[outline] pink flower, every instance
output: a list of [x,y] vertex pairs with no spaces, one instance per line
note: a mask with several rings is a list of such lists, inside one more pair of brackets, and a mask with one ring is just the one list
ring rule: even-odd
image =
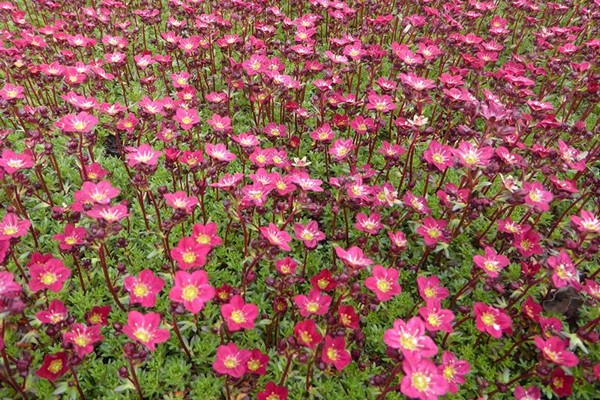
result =
[[260,227],[260,231],[264,238],[265,238],[273,245],[284,251],[290,251],[291,249],[288,243],[291,241],[291,237],[288,233],[284,231],[279,229],[274,223],[270,223],[268,227]]
[[453,165],[453,149],[448,146],[442,145],[435,140],[432,140],[429,144],[428,149],[422,154],[427,162],[434,165],[441,171],[445,170]]
[[71,276],[71,270],[65,267],[63,263],[60,259],[50,257],[42,262],[35,262],[35,253],[32,257],[33,266],[30,262],[29,272],[30,271],[29,289],[34,293],[45,289],[55,292],[62,290],[64,282]]
[[201,224],[195,224],[192,229],[192,238],[200,245],[206,246],[211,249],[221,245],[222,241],[218,234],[217,223],[212,222],[205,225]]
[[28,230],[31,225],[30,221],[27,219],[20,220],[17,215],[13,213],[7,213],[0,222],[0,241],[8,240],[12,238],[21,237],[26,235]]
[[208,156],[222,162],[230,162],[236,159],[236,155],[228,151],[224,144],[220,143],[214,145],[210,143],[205,143],[205,151]]
[[313,349],[315,349],[318,344],[322,342],[323,337],[318,331],[316,323],[311,319],[297,323],[294,329],[294,334],[297,341],[300,345]]
[[368,95],[368,102],[366,108],[370,110],[375,110],[376,112],[387,113],[396,109],[396,105],[391,97],[387,95],[379,95],[374,92]]
[[54,299],[50,302],[47,309],[36,313],[36,317],[41,323],[54,325],[66,320],[68,316],[68,310],[64,304],[59,300]]
[[171,249],[170,255],[177,263],[179,268],[185,270],[192,268],[203,267],[206,263],[206,258],[210,250],[208,246],[199,244],[196,240],[190,237],[184,237],[178,243],[177,247]]
[[268,355],[263,353],[258,349],[252,349],[250,356],[246,364],[246,371],[258,375],[265,375],[266,373],[268,363],[270,359]]
[[515,397],[515,400],[541,400],[541,393],[540,389],[536,386],[532,386],[525,388],[519,385],[515,389],[513,393]]
[[522,234],[514,236],[513,244],[518,250],[523,257],[529,257],[533,255],[538,255],[543,253],[543,250],[539,243],[540,238],[538,233],[532,230],[529,230]]
[[303,317],[307,317],[311,315],[324,315],[327,313],[332,300],[332,298],[316,289],[312,289],[308,296],[302,295],[296,295],[293,300],[296,306],[300,309],[300,313]]
[[78,203],[85,204],[97,204],[108,205],[112,199],[119,195],[120,191],[118,188],[114,188],[109,181],[104,180],[97,183],[87,181],[83,183],[81,189],[74,193],[74,198]]
[[175,115],[173,118],[176,122],[178,122],[181,128],[186,131],[190,130],[192,127],[200,122],[197,111],[194,109],[189,109],[177,108]]
[[401,288],[398,282],[398,278],[399,274],[398,270],[391,268],[387,269],[380,265],[374,265],[371,276],[365,279],[365,286],[376,294],[379,301],[387,301],[399,294],[401,292]]
[[32,168],[34,165],[34,161],[28,151],[20,154],[15,153],[8,149],[6,149],[2,152],[2,156],[0,159],[0,165],[8,174],[12,174],[20,170]]
[[24,89],[22,86],[14,85],[10,83],[6,83],[0,90],[0,97],[6,101],[8,101],[16,99],[20,99],[25,97],[23,93]]
[[351,363],[352,359],[350,352],[345,347],[345,341],[344,336],[333,338],[327,334],[322,352],[321,359],[325,364],[333,364],[335,368],[339,371],[343,370],[348,365]]
[[198,203],[197,197],[193,196],[187,196],[187,193],[182,191],[178,191],[174,193],[168,193],[164,194],[166,204],[174,209],[183,211],[188,215],[192,213],[194,208]]
[[128,210],[126,205],[122,204],[118,204],[113,206],[104,205],[100,205],[96,206],[85,214],[90,217],[97,220],[101,219],[109,223],[114,223],[120,221],[120,220],[129,216]]
[[367,267],[373,263],[371,259],[365,257],[363,251],[359,248],[355,246],[351,246],[347,251],[339,247],[335,248],[336,255],[348,266],[355,269],[361,269]]
[[458,392],[458,386],[464,384],[465,380],[464,376],[470,372],[470,366],[468,362],[463,360],[458,360],[453,353],[446,351],[442,354],[441,362],[443,363],[438,367],[439,374],[445,379],[448,384],[448,391],[453,394]]
[[165,342],[169,339],[170,335],[169,331],[165,329],[159,329],[161,318],[160,314],[154,313],[142,314],[136,311],[130,311],[128,314],[127,324],[123,327],[123,331],[127,337],[142,344],[151,351],[155,351],[155,345]]
[[419,294],[423,300],[427,302],[434,301],[441,301],[449,296],[449,291],[445,288],[440,285],[440,279],[436,276],[432,276],[428,278],[421,276],[417,277],[417,283]]
[[369,216],[362,213],[358,213],[356,219],[355,228],[360,231],[366,233],[373,235],[376,235],[383,226],[381,223],[381,217],[379,213],[374,213]]
[[440,241],[445,241],[449,240],[445,236],[443,230],[447,224],[447,222],[443,220],[436,220],[431,217],[426,217],[423,221],[422,225],[418,228],[417,228],[416,232],[422,236],[427,247],[428,246],[433,246]]
[[487,275],[493,278],[498,277],[500,269],[501,270],[510,264],[510,262],[508,258],[502,255],[498,255],[494,249],[489,246],[485,248],[485,256],[477,255],[472,258],[475,264],[484,271],[485,271]]
[[539,336],[534,336],[534,342],[536,346],[542,353],[544,357],[550,362],[570,368],[575,367],[578,363],[578,359],[574,353],[568,351],[568,347],[569,341],[560,339],[560,338],[553,336],[550,337],[546,340]]
[[551,278],[552,282],[557,289],[568,285],[579,286],[579,274],[568,253],[563,250],[556,256],[550,256],[547,260],[548,265],[553,269],[553,274]]
[[600,219],[591,212],[587,210],[581,209],[579,216],[571,216],[571,222],[580,232],[585,233],[600,233]]
[[212,365],[214,370],[218,373],[230,376],[234,378],[241,378],[246,372],[248,359],[250,358],[251,352],[247,350],[238,348],[234,343],[230,342],[228,345],[220,345],[217,349],[216,358]]
[[94,325],[90,327],[79,323],[75,323],[68,332],[63,334],[63,341],[66,343],[71,343],[76,354],[81,358],[83,358],[94,351],[94,344],[102,340],[103,338],[100,332],[101,325]]
[[413,317],[408,322],[398,319],[394,322],[393,327],[387,330],[384,334],[384,343],[392,348],[400,350],[405,358],[417,361],[423,357],[428,358],[435,356],[438,352],[438,348],[431,338],[425,334],[425,323],[418,317]]
[[346,158],[355,148],[354,144],[352,139],[346,139],[348,140],[341,139],[337,139],[332,145],[329,151],[329,153],[335,161],[340,161]]
[[244,329],[254,329],[255,320],[258,315],[258,307],[253,304],[246,304],[244,300],[240,295],[236,295],[231,299],[229,303],[221,306],[221,314],[226,322],[228,329],[232,332]]
[[415,195],[411,192],[407,191],[402,199],[404,203],[408,206],[412,208],[417,212],[423,214],[428,215],[432,212],[428,207],[427,201],[423,197],[419,197]]
[[463,141],[460,144],[458,148],[453,150],[454,155],[456,156],[462,165],[470,169],[479,166],[485,167],[489,164],[490,160],[494,153],[494,149],[491,147],[484,147],[480,149],[474,147],[471,143]]
[[154,275],[152,271],[148,269],[143,269],[137,277],[129,276],[124,279],[124,286],[130,295],[130,304],[139,304],[144,307],[154,307],[156,303],[157,294],[162,290],[165,284],[162,279]]
[[402,379],[401,384],[401,392],[408,397],[423,400],[436,400],[439,396],[443,396],[448,390],[448,384],[442,375],[440,375],[437,368],[433,362],[427,359],[423,359],[418,361],[405,360],[402,365],[405,375]]
[[[289,176],[289,180],[305,191],[322,192],[324,191],[321,187],[322,181],[318,179],[312,179],[307,173],[303,172],[297,172]],[[280,189],[279,186],[275,188]],[[277,185],[277,182],[274,184]]]
[[84,111],[77,114],[69,114],[63,117],[55,123],[55,126],[65,132],[82,133],[89,133],[98,123],[98,118],[93,115]]
[[9,297],[9,295],[14,294],[20,293],[22,289],[18,283],[14,281],[14,275],[9,272],[0,271],[0,299],[5,297]]
[[542,185],[538,182],[531,183],[523,183],[523,192],[526,196],[525,197],[525,203],[533,207],[536,211],[540,212],[549,211],[549,204],[553,199],[553,195],[549,192],[545,190]]
[[63,233],[55,234],[52,239],[59,241],[59,248],[66,251],[70,250],[75,246],[81,245],[86,235],[86,229],[82,227],[76,227],[71,224],[67,224],[64,229]]
[[419,314],[422,318],[425,324],[426,330],[434,332],[438,331],[451,332],[452,330],[452,323],[456,316],[449,310],[441,308],[440,300],[431,300],[426,302],[426,306],[419,309]]
[[315,221],[310,221],[305,225],[299,224],[295,224],[294,227],[295,238],[302,241],[307,249],[314,249],[320,241],[325,240],[325,234],[319,230],[318,223]]
[[184,271],[177,271],[175,275],[175,286],[169,291],[169,297],[172,301],[183,304],[187,310],[194,314],[198,314],[204,307],[207,302],[213,299],[216,293],[214,289],[209,283],[208,276],[205,271],[200,270],[190,274]]
[[474,312],[476,319],[476,328],[482,332],[486,332],[492,337],[497,339],[501,337],[504,332],[510,330],[512,323],[512,319],[502,310],[491,307],[481,302],[476,302],[474,305]]
[[126,158],[130,167],[134,167],[140,164],[143,165],[148,165],[155,166],[158,162],[158,158],[163,154],[159,151],[156,151],[150,146],[146,144],[142,144],[141,146],[137,147],[126,147],[125,149],[127,152]]

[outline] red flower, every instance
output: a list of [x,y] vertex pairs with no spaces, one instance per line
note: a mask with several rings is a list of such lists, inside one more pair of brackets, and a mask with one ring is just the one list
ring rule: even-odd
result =
[[257,394],[257,400],[287,400],[288,394],[288,389],[283,386],[277,386],[274,382],[270,381],[266,384],[265,390]]
[[253,349],[250,355],[246,364],[246,368],[248,372],[258,375],[262,375],[266,374],[266,371],[269,360],[269,356],[263,353],[257,349]]
[[298,263],[295,261],[290,257],[286,257],[284,258],[276,261],[275,263],[276,269],[280,274],[285,275],[291,275],[295,274]]
[[550,337],[546,340],[539,336],[534,336],[534,342],[537,348],[540,349],[544,357],[548,360],[556,364],[571,368],[576,366],[579,360],[574,353],[568,351],[568,340],[566,341],[554,336]]
[[175,275],[175,286],[169,291],[169,297],[172,301],[183,304],[187,310],[194,314],[199,313],[204,307],[207,302],[214,298],[215,294],[215,289],[209,284],[207,272],[203,271],[196,271],[190,274],[184,271],[177,271]]
[[341,325],[346,328],[354,330],[359,328],[360,319],[355,310],[352,306],[348,305],[340,305],[338,308],[338,320]]
[[345,341],[344,337],[339,337],[333,338],[328,335],[325,337],[325,341],[322,352],[321,359],[325,364],[333,364],[338,371],[343,370],[346,366],[350,364],[352,360],[350,353],[346,350],[345,345]]
[[317,274],[310,278],[310,282],[313,288],[318,290],[325,291],[329,292],[333,290],[338,286],[330,270],[324,269]]
[[474,305],[474,311],[476,318],[476,328],[482,332],[486,332],[496,339],[501,337],[503,333],[509,330],[512,324],[512,319],[502,310],[494,308],[480,302],[476,302]]
[[101,325],[97,324],[90,327],[76,322],[69,331],[63,334],[63,339],[65,343],[70,343],[72,344],[76,354],[81,358],[83,358],[94,351],[94,344],[104,339],[100,333]]
[[246,304],[244,300],[240,295],[236,295],[231,299],[229,303],[221,306],[221,313],[227,324],[228,329],[232,332],[242,329],[253,329],[256,317],[258,316],[258,307],[253,304]]
[[36,375],[40,377],[48,380],[54,382],[68,371],[69,367],[68,357],[66,352],[61,352],[51,355],[45,355],[43,363],[41,367],[36,371]]
[[112,310],[112,306],[96,306],[92,308],[86,317],[88,324],[99,324],[103,326],[108,325],[108,316]]
[[398,278],[399,274],[398,270],[391,268],[385,268],[379,265],[374,265],[372,272],[372,276],[365,279],[365,286],[376,294],[379,301],[387,301],[400,294],[401,288],[398,282]]
[[147,347],[150,351],[154,351],[156,345],[165,342],[169,339],[170,335],[169,331],[165,329],[158,329],[161,322],[161,316],[157,313],[142,314],[136,311],[130,311],[128,314],[127,324],[123,327],[123,331],[129,338],[142,344]]
[[514,236],[513,244],[519,252],[523,257],[529,257],[533,255],[538,255],[543,253],[543,250],[539,243],[540,238],[538,233],[532,230],[530,230],[522,234]]
[[570,375],[566,375],[563,369],[559,367],[554,369],[551,375],[551,381],[550,386],[553,391],[557,396],[562,397],[566,397],[572,395],[572,388],[574,381],[574,377]]
[[213,369],[218,373],[230,376],[234,378],[240,378],[247,372],[247,362],[251,355],[250,351],[244,349],[240,349],[232,342],[226,345],[220,345],[217,349],[216,358],[213,364]]
[[306,320],[296,324],[294,328],[294,334],[298,343],[303,346],[313,349],[323,340],[323,336],[318,331],[316,323],[312,320]]
[[161,291],[165,284],[162,279],[154,275],[152,271],[147,269],[141,271],[138,277],[129,276],[124,279],[124,286],[130,295],[130,304],[139,304],[144,307],[155,307],[157,294]]
[[330,296],[323,294],[317,289],[312,289],[308,296],[302,295],[296,295],[293,300],[296,305],[300,310],[300,314],[304,317],[308,317],[310,315],[322,315],[326,314],[328,310],[332,300]]

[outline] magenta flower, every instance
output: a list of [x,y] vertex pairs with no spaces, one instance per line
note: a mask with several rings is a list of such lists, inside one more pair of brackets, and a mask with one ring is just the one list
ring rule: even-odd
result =
[[216,223],[212,222],[205,225],[201,224],[195,224],[192,229],[192,238],[200,245],[206,246],[211,249],[221,245],[222,241],[218,234],[218,228]]
[[42,262],[35,262],[29,269],[30,273],[29,288],[33,293],[46,289],[56,293],[62,290],[64,282],[71,276],[71,270],[65,267],[63,263],[60,259],[50,257],[49,259]]
[[405,360],[402,365],[405,374],[401,382],[401,392],[410,398],[414,398],[422,400],[435,400],[444,395],[448,390],[448,384],[432,361],[425,359],[419,360]]
[[260,231],[263,237],[267,239],[271,244],[271,245],[276,246],[280,249],[284,251],[290,251],[291,249],[288,243],[291,241],[291,237],[288,233],[283,230],[279,230],[279,229],[275,224],[271,223],[266,227],[260,227]]
[[156,344],[159,344],[167,341],[170,337],[169,331],[165,329],[159,329],[161,318],[160,314],[154,313],[142,314],[136,311],[130,311],[128,314],[127,323],[123,328],[123,333],[131,339],[140,343],[146,347],[151,351],[155,351]]
[[391,268],[385,268],[380,265],[374,265],[371,276],[365,279],[365,286],[376,294],[378,301],[387,301],[401,293],[401,288],[398,282],[398,278],[399,274],[398,270]]
[[176,122],[178,122],[182,129],[186,131],[190,130],[192,127],[200,122],[197,111],[195,109],[191,109],[177,108],[175,115],[173,118]]
[[453,152],[456,157],[462,165],[470,169],[479,166],[485,167],[489,164],[490,160],[494,153],[494,149],[491,147],[484,147],[479,149],[473,146],[471,143],[463,141],[459,145],[458,149],[454,149]]
[[539,336],[534,336],[534,342],[537,348],[541,351],[543,356],[550,362],[570,368],[575,367],[579,361],[575,354],[568,350],[569,341],[553,336],[550,337],[546,340]]
[[108,205],[112,199],[119,195],[120,191],[118,188],[114,188],[109,181],[101,181],[97,183],[87,181],[82,184],[81,189],[74,193],[74,198],[78,203],[85,204],[97,204]]
[[0,241],[8,240],[12,238],[21,237],[26,235],[28,230],[31,225],[30,221],[26,219],[21,220],[16,214],[12,213],[7,213],[0,222]]
[[302,295],[296,295],[293,300],[296,306],[300,309],[300,313],[303,317],[307,317],[311,315],[324,315],[327,313],[332,300],[330,296],[322,293],[317,289],[312,289],[308,296]]
[[501,337],[503,333],[509,331],[512,324],[512,319],[503,310],[494,308],[480,302],[476,302],[474,305],[474,312],[476,319],[476,328],[482,332],[486,332],[492,337],[497,339]]
[[77,114],[69,114],[63,117],[55,123],[55,126],[65,132],[82,133],[89,133],[98,123],[98,118],[93,115],[84,111]]
[[51,355],[45,355],[43,362],[39,369],[36,371],[36,375],[40,377],[48,380],[54,382],[63,375],[69,370],[69,365],[68,356],[66,352],[61,352]]
[[148,165],[155,166],[158,162],[158,158],[163,154],[159,151],[156,151],[150,146],[146,144],[143,144],[138,147],[126,147],[125,149],[127,152],[126,158],[130,167],[134,167],[140,164],[143,165]]
[[447,224],[447,222],[443,220],[436,220],[431,217],[425,217],[422,224],[419,228],[415,231],[422,236],[426,246],[432,246],[436,245],[440,241],[448,241],[444,234],[444,229]]
[[553,195],[549,192],[545,190],[542,185],[538,182],[531,183],[523,183],[523,191],[525,195],[525,203],[533,207],[536,211],[540,212],[549,211],[549,204],[553,199]]
[[379,213],[374,213],[368,216],[362,213],[357,213],[356,219],[355,228],[360,231],[372,235],[378,235],[379,230],[383,228],[381,221],[381,217]]
[[476,266],[482,269],[489,276],[493,278],[498,277],[500,269],[501,270],[510,264],[510,262],[508,258],[502,255],[498,255],[496,251],[489,246],[485,248],[485,256],[477,255],[472,258]]
[[366,106],[367,109],[382,113],[387,113],[397,108],[397,107],[393,100],[391,96],[385,95],[379,95],[375,93],[368,94],[368,102]]
[[443,363],[438,367],[438,371],[448,384],[448,392],[453,394],[458,392],[458,386],[464,384],[465,380],[464,376],[470,372],[470,366],[468,362],[464,360],[458,360],[453,353],[446,351],[442,355],[441,362]]
[[229,303],[221,306],[221,314],[227,324],[228,329],[232,332],[244,329],[254,329],[255,320],[258,315],[258,307],[253,304],[247,304],[240,295],[236,295],[231,299]]
[[333,365],[339,371],[343,370],[346,366],[350,364],[352,360],[351,354],[346,348],[345,340],[343,336],[333,338],[327,334],[321,355],[321,361],[327,364]]
[[197,197],[193,196],[187,196],[187,193],[182,191],[178,191],[174,193],[168,193],[164,194],[166,204],[174,209],[183,211],[187,214],[191,214],[194,208],[198,203]]
[[417,277],[417,283],[419,294],[423,300],[427,302],[434,301],[440,301],[448,297],[450,293],[446,288],[440,286],[440,281],[438,277],[434,275],[428,278],[421,276]]
[[422,358],[429,358],[434,356],[438,353],[438,348],[431,338],[426,335],[424,322],[418,317],[413,317],[408,322],[398,319],[394,322],[393,327],[387,330],[384,334],[384,343],[390,347],[401,351],[405,358],[417,361]]
[[24,89],[22,86],[14,85],[10,83],[6,83],[0,90],[0,97],[6,101],[9,101],[17,99],[21,99],[25,97],[23,93]]
[[184,237],[179,241],[177,246],[171,249],[170,255],[177,263],[179,268],[185,270],[193,268],[203,267],[206,263],[206,258],[210,250],[210,247],[198,243],[194,238],[188,237]]
[[76,323],[72,325],[71,329],[63,334],[63,342],[72,344],[75,352],[80,358],[83,358],[94,351],[94,344],[101,341],[103,338],[100,332],[101,325],[94,325],[89,327],[80,323]]
[[210,143],[205,143],[205,151],[208,156],[215,159],[219,161],[228,163],[236,159],[236,155],[228,151],[224,144],[220,143],[214,145]]
[[441,308],[440,300],[431,300],[426,302],[426,306],[419,309],[419,314],[422,318],[428,331],[434,332],[438,331],[451,332],[453,328],[452,323],[456,316],[449,310]]
[[234,378],[240,378],[247,372],[247,362],[251,355],[250,351],[244,349],[240,349],[231,341],[228,345],[220,345],[217,349],[216,358],[212,365],[214,370],[218,373],[225,375],[228,375]]
[[22,289],[20,285],[14,281],[14,276],[11,272],[0,271],[0,298],[6,297],[7,298],[12,294],[16,294],[20,293]]
[[175,275],[175,286],[169,291],[169,297],[172,301],[183,304],[187,310],[194,314],[198,314],[204,307],[206,303],[214,298],[216,292],[209,282],[207,272],[202,271],[196,271],[190,274],[184,271],[177,271]]
[[42,323],[55,325],[66,320],[68,316],[68,310],[64,304],[59,300],[55,299],[50,302],[47,309],[36,313],[36,318]]
[[33,167],[35,163],[28,151],[20,154],[15,153],[8,149],[5,149],[2,153],[0,160],[0,165],[8,174],[12,174],[23,169],[28,169]]
[[155,275],[150,269],[144,269],[139,273],[138,277],[129,276],[124,279],[124,287],[129,292],[130,296],[129,300],[131,304],[139,304],[143,307],[148,307],[150,308],[155,306],[158,293],[162,290],[165,284],[163,280]]
[[335,247],[336,254],[345,264],[351,268],[356,269],[362,269],[372,264],[374,262],[370,259],[365,257],[363,251],[359,248],[355,246],[351,246],[347,251],[339,247]]
[[66,251],[71,250],[74,246],[81,245],[85,239],[86,233],[86,229],[82,227],[76,227],[71,224],[67,224],[64,229],[63,233],[55,234],[52,239],[59,241],[59,248]]
[[600,219],[590,211],[582,209],[580,212],[579,216],[571,216],[571,222],[580,232],[585,233],[600,233]]
[[297,341],[300,345],[313,349],[315,349],[318,344],[322,342],[323,336],[319,332],[316,323],[312,320],[308,319],[297,323],[294,328],[294,334]]
[[435,140],[432,140],[429,145],[428,149],[422,154],[427,162],[434,165],[441,171],[443,171],[450,167],[454,164],[453,157],[453,149],[448,146],[442,145]]
[[295,239],[302,241],[307,249],[314,249],[320,241],[325,240],[325,234],[319,230],[318,223],[315,221],[310,221],[305,225],[299,224],[295,224],[294,227]]
[[129,216],[128,210],[126,205],[122,204],[118,204],[113,206],[103,205],[96,206],[91,210],[85,213],[86,215],[93,219],[106,221],[108,223],[114,223],[119,221]]
[[553,269],[553,274],[551,278],[552,282],[556,288],[560,288],[569,285],[577,287],[579,286],[579,274],[568,253],[564,250],[559,253],[559,256],[550,256],[547,260],[548,265]]

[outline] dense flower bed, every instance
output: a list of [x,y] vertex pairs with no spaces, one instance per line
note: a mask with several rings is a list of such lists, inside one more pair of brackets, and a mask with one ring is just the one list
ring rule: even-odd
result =
[[600,167],[599,118],[600,0],[542,1],[423,0],[419,1],[126,0],[15,0],[0,2],[0,398],[279,399],[515,398],[520,400],[565,397],[597,400],[600,375],[599,323]]

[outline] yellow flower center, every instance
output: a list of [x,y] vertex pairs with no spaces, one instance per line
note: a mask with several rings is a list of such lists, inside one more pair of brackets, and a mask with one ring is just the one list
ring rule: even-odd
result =
[[196,256],[194,252],[185,252],[182,257],[183,261],[188,264],[192,263],[196,260]]
[[235,310],[237,311],[233,311],[231,315],[231,319],[237,324],[239,324],[245,322],[246,320],[245,316],[243,312],[239,310]]
[[420,373],[416,373],[412,375],[411,380],[412,386],[418,390],[420,392],[425,392],[429,386],[430,382],[430,378],[424,374]]
[[134,290],[133,291],[135,296],[140,297],[144,297],[148,295],[149,291],[149,290],[148,286],[142,283],[138,283],[134,286]]
[[51,272],[47,272],[43,274],[41,278],[41,282],[45,285],[50,285],[54,283],[57,279],[56,274],[55,274]]
[[62,367],[63,369],[63,364],[62,360],[53,360],[48,367],[49,372],[53,373],[51,374],[56,374],[61,371]]
[[227,356],[225,359],[224,364],[226,368],[231,369],[237,367],[238,363],[238,361],[236,357],[234,356]]
[[182,291],[182,298],[187,301],[191,301],[197,298],[199,291],[197,287],[193,285],[187,285]]
[[142,328],[138,328],[135,332],[134,335],[138,340],[144,343],[146,343],[150,341],[152,337],[152,336],[146,329]]
[[380,291],[385,293],[391,290],[391,283],[387,280],[383,279],[379,279],[378,281],[377,279],[377,287]]

